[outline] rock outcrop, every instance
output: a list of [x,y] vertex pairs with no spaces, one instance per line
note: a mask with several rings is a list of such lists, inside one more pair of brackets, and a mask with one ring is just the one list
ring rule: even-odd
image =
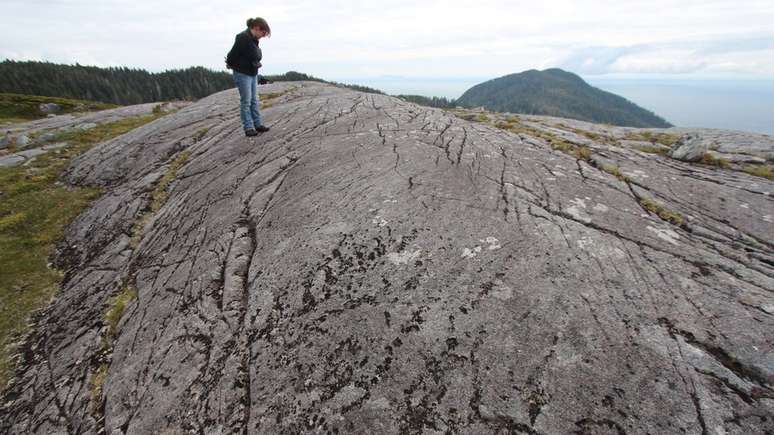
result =
[[54,263],[67,272],[60,294],[36,319],[34,331],[22,346],[15,379],[5,391],[0,416],[0,433],[157,433],[652,433],[764,433],[774,431],[774,201],[774,181],[740,172],[692,164],[622,146],[600,133],[598,138],[547,124],[522,131],[500,129],[392,98],[305,82],[264,86],[264,117],[271,130],[253,139],[244,137],[239,123],[235,90],[219,93],[92,149],[72,163],[65,178],[70,184],[102,186],[107,192],[70,225]]
[[[51,143],[60,134],[75,130],[88,130],[98,125],[117,121],[136,116],[149,115],[157,111],[165,113],[177,110],[191,103],[181,101],[166,103],[150,103],[127,106],[92,112],[72,113],[49,117],[22,123],[0,126],[0,167],[11,166],[28,161],[32,158],[60,145]],[[7,149],[10,145],[14,145],[15,150],[10,153]],[[41,109],[47,104],[41,104]]]
[[712,144],[700,137],[689,135],[685,135],[674,145],[668,153],[670,157],[689,162],[700,162]]

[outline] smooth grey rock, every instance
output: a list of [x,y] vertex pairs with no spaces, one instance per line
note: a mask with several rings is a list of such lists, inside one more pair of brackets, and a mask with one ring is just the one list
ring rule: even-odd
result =
[[15,145],[19,148],[22,149],[32,144],[32,140],[26,135],[22,134],[15,137],[14,140]]
[[92,122],[89,122],[85,123],[81,123],[74,126],[73,128],[83,130],[88,130],[93,128],[97,126],[97,124]]
[[[533,433],[765,433],[774,431],[774,347],[771,342],[774,277],[773,208],[771,180],[641,153],[606,141],[586,145],[633,180],[627,182],[551,147],[544,139],[524,133],[515,134],[382,95],[366,94],[313,82],[267,84],[266,92],[286,92],[262,113],[271,130],[251,140],[241,133],[235,90],[224,91],[94,148],[72,162],[65,175],[67,183],[101,187],[106,192],[68,227],[53,263],[68,271],[56,300],[39,316],[33,333],[18,351],[23,358],[0,409],[1,433]],[[103,362],[104,315],[113,297],[129,284],[138,290],[117,326],[101,396],[91,402],[91,375]],[[187,155],[166,189],[166,201],[149,217],[150,184]],[[670,224],[639,205],[644,196],[685,217],[684,226]],[[145,225],[135,246],[129,238],[140,221]],[[619,138],[627,131],[597,127]]]
[[40,111],[46,114],[53,114],[57,113],[61,110],[61,106],[55,103],[41,103],[39,106]]
[[673,146],[668,154],[672,158],[689,162],[693,162],[700,161],[704,155],[710,148],[711,144],[703,137],[688,134],[690,135],[683,135],[674,146]]
[[0,156],[0,167],[5,167],[14,166],[18,164],[23,163],[26,159],[25,157],[17,154],[8,154],[10,155]]
[[2,135],[4,136],[0,137],[0,150],[7,148],[10,144],[11,142],[10,138],[6,135]]
[[37,142],[48,142],[56,138],[57,134],[53,132],[47,132],[49,133],[44,133],[37,137]]
[[38,148],[28,149],[4,156],[0,156],[0,166],[6,167],[10,166],[14,166],[22,163],[26,165],[30,163],[35,157],[45,153],[50,150],[62,148],[67,146],[67,143],[59,143],[51,144]]

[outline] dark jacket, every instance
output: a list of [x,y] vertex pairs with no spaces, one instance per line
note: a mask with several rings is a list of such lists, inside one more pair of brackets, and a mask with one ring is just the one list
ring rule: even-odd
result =
[[249,29],[246,30],[236,35],[234,44],[226,57],[226,64],[227,68],[232,69],[241,73],[253,76],[257,75],[258,70],[261,65],[262,53],[259,47],[259,40],[252,35]]

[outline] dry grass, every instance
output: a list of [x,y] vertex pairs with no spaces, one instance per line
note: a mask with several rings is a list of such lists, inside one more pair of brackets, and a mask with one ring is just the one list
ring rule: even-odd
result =
[[107,342],[111,343],[115,336],[118,324],[126,308],[131,301],[137,298],[137,290],[130,286],[126,286],[118,295],[111,299],[109,308],[104,317],[104,320],[108,328],[105,337]]
[[168,198],[168,187],[177,178],[177,172],[187,161],[190,156],[190,151],[187,150],[180,153],[171,163],[154,190],[151,194],[151,199],[149,208],[135,224],[132,230],[132,235],[130,241],[130,246],[135,249],[138,246],[144,232],[147,224],[155,213],[161,208]]
[[623,139],[635,141],[644,141],[654,143],[658,143],[666,146],[671,147],[679,140],[679,136],[668,133],[657,133],[649,131],[629,131]]
[[669,151],[669,149],[653,145],[655,146],[638,146],[634,148],[642,152],[653,154],[667,155]]
[[701,162],[707,165],[716,166],[722,168],[730,168],[731,166],[730,162],[726,159],[714,157],[712,154],[706,153],[702,157]]
[[680,226],[684,225],[684,218],[678,213],[669,209],[649,198],[643,198],[639,198],[639,202],[642,207],[651,213],[658,215],[663,220],[675,225]]
[[91,413],[97,414],[100,412],[104,382],[107,376],[108,364],[103,362],[98,369],[92,374],[89,390]]
[[614,176],[621,181],[626,182],[630,181],[629,177],[623,174],[618,166],[613,165],[609,164],[603,164],[598,168],[603,171]]
[[763,165],[748,165],[743,168],[743,171],[749,174],[760,177],[766,178],[770,180],[774,180],[774,165],[770,164],[765,164]]

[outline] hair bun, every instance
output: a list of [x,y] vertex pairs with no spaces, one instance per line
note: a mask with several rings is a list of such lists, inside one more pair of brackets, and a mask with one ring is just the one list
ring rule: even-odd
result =
[[247,27],[252,27],[252,26],[254,23],[254,19],[252,18],[248,18],[246,23]]

